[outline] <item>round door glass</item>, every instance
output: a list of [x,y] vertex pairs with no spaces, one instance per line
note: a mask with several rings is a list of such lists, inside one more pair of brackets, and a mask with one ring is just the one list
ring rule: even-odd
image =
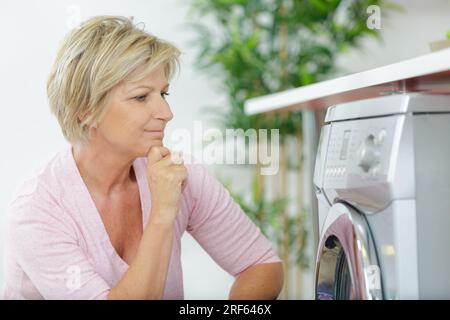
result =
[[341,203],[336,203],[330,210],[324,225],[324,231],[320,245],[316,265],[316,299],[338,300],[343,299],[381,299],[382,295],[380,274],[374,245],[370,235],[370,230],[364,217]]
[[341,243],[336,236],[332,235],[325,242],[322,254],[321,264],[319,270],[318,280],[316,292],[316,299],[323,300],[345,300],[354,298],[354,286],[352,282],[351,272],[345,252]]

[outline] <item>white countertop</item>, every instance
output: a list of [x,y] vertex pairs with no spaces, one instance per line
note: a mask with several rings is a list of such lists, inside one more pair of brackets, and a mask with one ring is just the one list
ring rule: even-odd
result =
[[400,91],[425,91],[429,93],[445,93],[450,94],[450,48],[374,69],[337,78],[277,93],[250,99],[245,104],[245,109],[248,114],[254,114],[277,111],[283,111],[306,108],[314,109],[319,108],[326,108],[332,104],[373,97]]

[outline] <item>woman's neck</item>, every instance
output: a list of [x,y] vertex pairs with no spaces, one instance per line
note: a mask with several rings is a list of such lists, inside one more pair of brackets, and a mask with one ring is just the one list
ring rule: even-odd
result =
[[134,159],[130,155],[126,155],[115,150],[105,145],[88,142],[82,145],[74,145],[72,148],[73,155],[78,168],[83,179],[90,189],[105,196],[118,192],[122,192],[128,189],[129,186],[136,181],[135,173],[132,167]]

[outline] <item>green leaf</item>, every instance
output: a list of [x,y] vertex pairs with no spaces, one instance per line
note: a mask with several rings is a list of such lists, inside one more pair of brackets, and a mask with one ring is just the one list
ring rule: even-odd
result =
[[305,66],[301,64],[299,67],[299,74],[302,84],[307,85],[307,84],[311,84],[313,82],[313,78],[312,76],[308,71]]

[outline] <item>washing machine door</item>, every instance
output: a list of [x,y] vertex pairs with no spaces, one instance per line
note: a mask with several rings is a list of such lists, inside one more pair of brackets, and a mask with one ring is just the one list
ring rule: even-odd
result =
[[374,243],[365,217],[349,206],[343,203],[335,203],[330,209],[324,224],[323,230],[319,244],[316,263],[316,270],[315,293],[316,299],[325,300],[356,299],[362,299],[375,300],[382,299],[381,276]]

